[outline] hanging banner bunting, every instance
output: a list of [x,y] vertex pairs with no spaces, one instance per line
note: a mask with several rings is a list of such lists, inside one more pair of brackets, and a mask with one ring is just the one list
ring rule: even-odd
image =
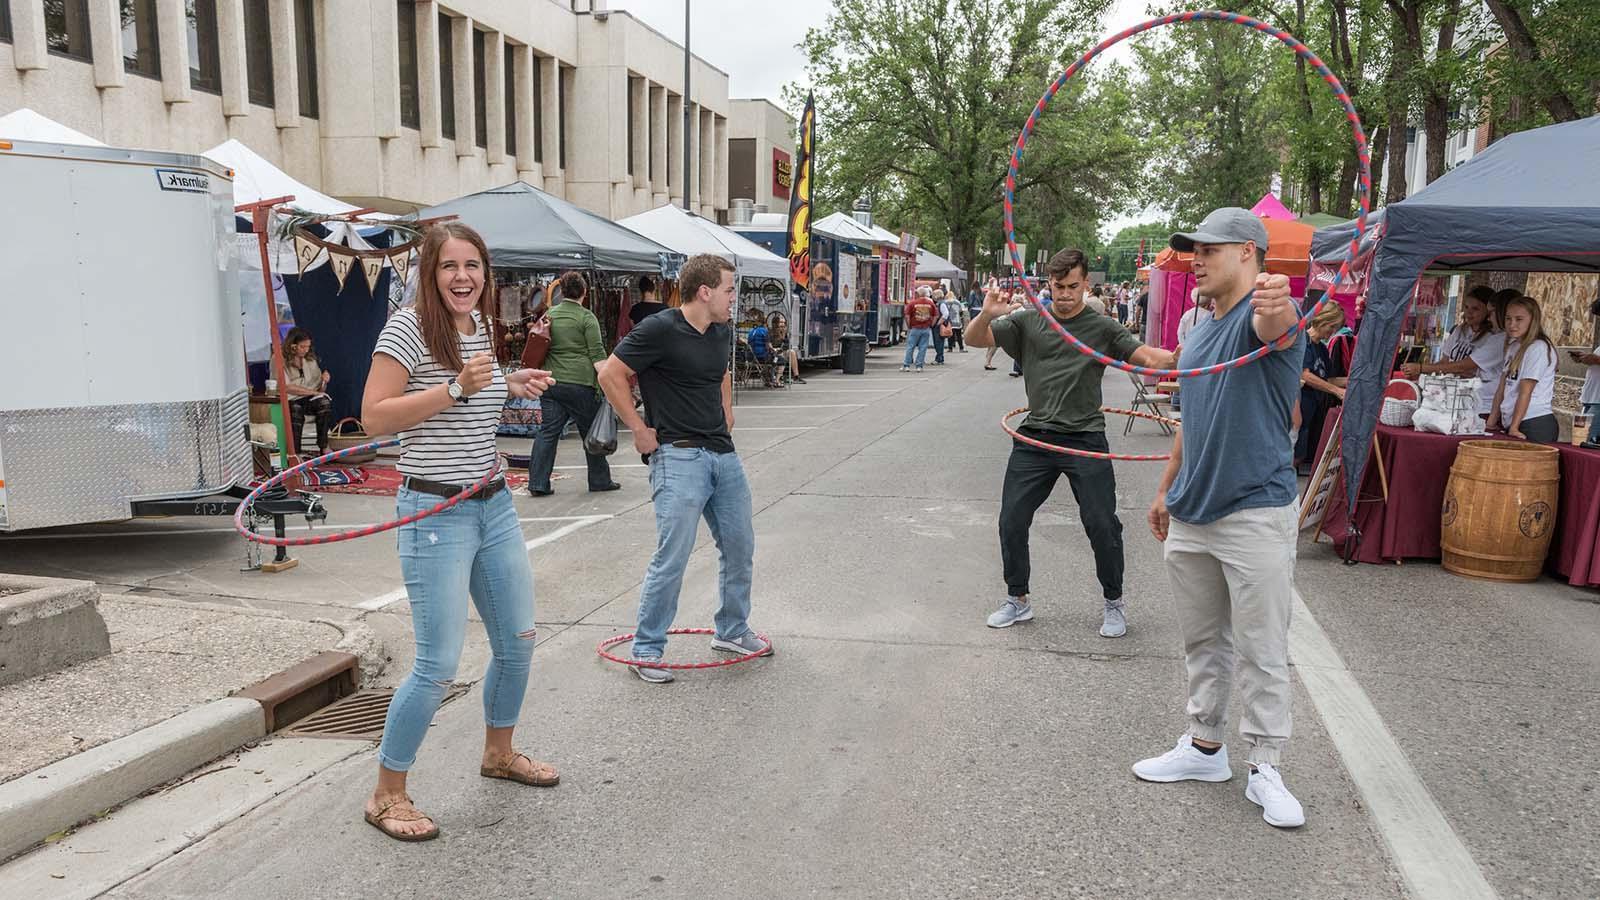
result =
[[790,203],[786,253],[792,281],[798,288],[811,290],[811,235],[815,142],[815,117],[814,98],[809,95],[799,125],[798,144],[794,170],[795,185],[790,197]]
[[294,240],[294,248],[298,266],[298,274],[303,275],[306,269],[317,257],[321,252],[321,246],[312,239],[300,234],[296,234]]
[[410,262],[410,250],[406,249],[392,254],[388,258],[391,265],[400,284],[404,285],[407,281]]
[[369,289],[369,293],[375,294],[378,280],[383,273],[385,257],[362,256],[360,260],[362,272]]
[[347,277],[355,262],[355,256],[329,250],[329,261],[333,268],[341,292],[342,291]]

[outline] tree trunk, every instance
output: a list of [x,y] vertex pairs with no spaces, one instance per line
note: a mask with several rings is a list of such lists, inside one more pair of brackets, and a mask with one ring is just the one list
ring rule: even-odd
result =
[[[1430,79],[1424,96],[1424,131],[1427,140],[1426,155],[1426,180],[1430,184],[1444,174],[1446,149],[1449,138],[1449,124],[1451,85]],[[1440,24],[1435,60],[1445,59],[1453,50],[1456,23],[1460,7],[1460,0],[1450,0]]]
[[[1388,141],[1388,124],[1379,124],[1373,133],[1370,143],[1372,150],[1372,158],[1369,166],[1375,195],[1370,201],[1376,206],[1381,198],[1376,196],[1380,179],[1387,159]],[[1352,218],[1355,214],[1356,209],[1353,204],[1351,211]]]
[[1504,0],[1486,0],[1487,4],[1505,35],[1507,44],[1514,56],[1532,70],[1539,85],[1539,100],[1556,122],[1572,121],[1582,117],[1577,110],[1576,105],[1544,71],[1541,54],[1534,38],[1517,9]]
[[952,236],[952,257],[951,262],[968,274],[970,284],[976,284],[977,271],[976,262],[976,238],[970,237]]
[[1351,150],[1346,156],[1339,171],[1332,214],[1345,218],[1353,218],[1353,204],[1359,168],[1359,163],[1355,151]]

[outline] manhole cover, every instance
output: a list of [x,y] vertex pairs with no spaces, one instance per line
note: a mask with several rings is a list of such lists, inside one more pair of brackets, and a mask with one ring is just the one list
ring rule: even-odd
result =
[[[370,689],[356,692],[300,720],[281,733],[286,736],[379,741],[382,737],[388,709],[395,692],[391,689]],[[449,702],[465,692],[466,686],[456,685],[449,690],[441,704]]]

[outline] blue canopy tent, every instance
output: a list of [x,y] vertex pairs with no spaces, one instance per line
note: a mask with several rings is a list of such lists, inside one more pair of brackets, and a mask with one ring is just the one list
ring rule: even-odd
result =
[[[1385,232],[1376,251],[1367,301],[1354,356],[1343,416],[1341,451],[1348,498],[1357,496],[1387,381],[1392,371],[1402,326],[1421,276],[1428,269],[1564,272],[1600,272],[1600,126],[1600,115],[1508,136],[1406,200],[1385,207]],[[1343,239],[1347,246],[1353,231],[1352,226]]]

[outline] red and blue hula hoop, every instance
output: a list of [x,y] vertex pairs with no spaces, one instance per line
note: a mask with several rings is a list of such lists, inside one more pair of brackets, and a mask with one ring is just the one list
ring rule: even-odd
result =
[[[1022,434],[1010,426],[1010,420],[1031,410],[1026,407],[1010,410],[1000,421],[1002,429],[1017,441],[1036,448],[1052,452],[1094,459],[1129,461],[1163,461],[1171,459],[1169,454],[1126,454],[1085,450],[1051,444]],[[1154,414],[1119,408],[1101,407],[1101,412],[1147,419],[1175,428],[1181,425],[1179,421]]]
[[248,541],[274,546],[306,546],[326,544],[368,536],[397,528],[451,508],[480,491],[501,474],[498,467],[457,494],[430,508],[402,518],[347,531],[307,537],[284,538],[259,534],[244,524],[244,517],[258,498],[268,490],[283,483],[289,478],[314,466],[338,460],[356,454],[398,445],[400,440],[390,439],[369,443],[337,451],[306,461],[277,474],[250,492],[240,504],[234,516],[234,528]]
[[[1370,149],[1360,118],[1341,81],[1319,57],[1287,31],[1241,14],[1219,11],[1193,11],[1152,19],[1127,29],[1101,41],[1068,66],[1036,104],[1019,137],[1010,159],[1002,198],[1007,247],[1017,273],[1026,271],[1016,241],[1014,218],[1015,187],[1026,143],[1039,119],[1060,88],[1093,59],[1112,46],[1146,31],[1171,24],[1213,20],[1233,24],[1267,34],[1290,48],[1321,76],[1345,110],[1358,149],[1360,194],[1357,227],[1340,268],[1337,283],[1346,280],[1367,226],[1371,190]],[[1130,364],[1108,356],[1081,342],[1048,314],[1048,307],[1023,277],[1023,292],[1043,314],[1044,320],[1072,347],[1104,365],[1140,375],[1168,378],[1196,377],[1215,374],[1259,359],[1305,328],[1321,304],[1313,304],[1283,336],[1248,354],[1226,362],[1200,368],[1182,369],[1159,369]]]
[[[705,662],[679,663],[670,663],[657,660],[642,660],[618,656],[609,652],[611,648],[633,640],[636,634],[631,633],[614,636],[601,641],[596,648],[597,655],[609,661],[632,667],[646,667],[665,670],[694,670],[727,667],[762,657],[772,651],[773,645],[766,635],[756,632],[756,636],[768,645],[765,649],[728,659]],[[714,635],[716,630],[709,628],[678,628],[667,630],[666,635]]]

